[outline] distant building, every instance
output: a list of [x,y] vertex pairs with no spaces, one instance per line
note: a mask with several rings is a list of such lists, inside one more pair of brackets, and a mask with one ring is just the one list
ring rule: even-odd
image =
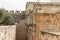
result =
[[15,13],[19,13],[21,12],[16,10]]
[[14,13],[14,10],[10,10],[10,13]]

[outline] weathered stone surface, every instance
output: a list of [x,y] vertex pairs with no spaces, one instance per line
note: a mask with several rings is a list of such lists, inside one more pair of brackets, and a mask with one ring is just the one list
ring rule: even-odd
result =
[[35,12],[40,13],[51,13],[49,14],[54,13],[55,13],[60,11],[60,3],[55,2],[57,3],[53,2],[55,3],[42,2],[38,3],[32,2],[27,2],[26,7],[26,11],[30,11],[34,13],[37,13]]
[[21,21],[20,19],[20,21],[17,25],[16,34],[16,40],[26,40],[27,38],[26,27],[25,23],[27,22],[24,20]]
[[33,8],[35,13],[37,12],[38,13],[51,13],[49,14],[54,13],[55,13],[60,11],[60,3],[44,3],[46,4],[42,3],[38,3],[40,4],[35,4]]
[[[60,31],[60,24],[59,26],[60,22],[60,15],[59,17],[60,13],[52,14],[45,13],[41,14],[42,13],[37,13],[33,15],[33,20],[36,20],[34,21],[33,21],[35,26],[34,25],[35,29],[35,37],[36,35],[38,40],[39,40],[41,38],[41,34],[40,33],[40,38],[39,37],[39,33],[42,31],[40,30],[47,29],[52,29],[53,32],[53,30]],[[47,38],[46,40],[48,40]]]
[[42,30],[41,33],[42,37],[41,35],[42,38],[40,39],[43,39],[46,40],[44,39],[49,40],[60,40],[60,31],[50,30],[52,29],[48,30],[50,29],[45,29],[47,30]]
[[7,26],[0,26],[0,40],[15,40],[16,38],[16,25],[11,25]]
[[27,2],[26,7],[26,11],[29,10],[33,10],[34,4],[34,2]]
[[[30,40],[32,36],[32,40],[41,40],[41,30],[43,30],[43,29],[52,29],[52,30],[57,30],[57,31],[60,31],[60,25],[59,24],[60,24],[60,3],[42,3],[40,2],[41,3],[29,2],[27,3],[28,5],[26,7],[27,12],[26,12],[28,15],[27,19],[29,20],[27,21],[27,25],[29,25],[29,27],[28,27],[28,33],[29,35],[28,36]],[[46,36],[45,36],[45,40],[48,40],[48,39],[46,39],[46,36],[48,36],[49,34],[46,34]],[[30,26],[32,29],[30,29]],[[30,33],[32,33],[31,35]],[[31,24],[33,24],[31,25]],[[32,5],[32,6],[31,6]],[[31,31],[32,30],[32,31]],[[47,37],[48,38],[48,37]],[[57,39],[57,38],[56,39]]]

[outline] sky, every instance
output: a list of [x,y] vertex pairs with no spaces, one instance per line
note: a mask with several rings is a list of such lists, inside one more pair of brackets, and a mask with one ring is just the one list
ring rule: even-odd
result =
[[[36,2],[38,0],[0,0],[0,8],[3,8],[7,10],[19,10],[24,11],[26,7],[26,2]],[[42,2],[50,2],[50,0],[39,0]]]

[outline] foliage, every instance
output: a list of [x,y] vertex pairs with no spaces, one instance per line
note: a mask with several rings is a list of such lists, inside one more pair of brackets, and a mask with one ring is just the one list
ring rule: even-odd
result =
[[9,13],[5,10],[4,9],[0,9],[0,25],[10,25],[14,24],[13,19],[13,18],[10,13]]

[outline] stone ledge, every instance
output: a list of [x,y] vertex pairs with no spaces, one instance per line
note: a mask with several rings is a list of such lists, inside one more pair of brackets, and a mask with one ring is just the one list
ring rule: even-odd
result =
[[60,31],[50,30],[41,30],[41,32],[51,34],[55,35],[60,36]]

